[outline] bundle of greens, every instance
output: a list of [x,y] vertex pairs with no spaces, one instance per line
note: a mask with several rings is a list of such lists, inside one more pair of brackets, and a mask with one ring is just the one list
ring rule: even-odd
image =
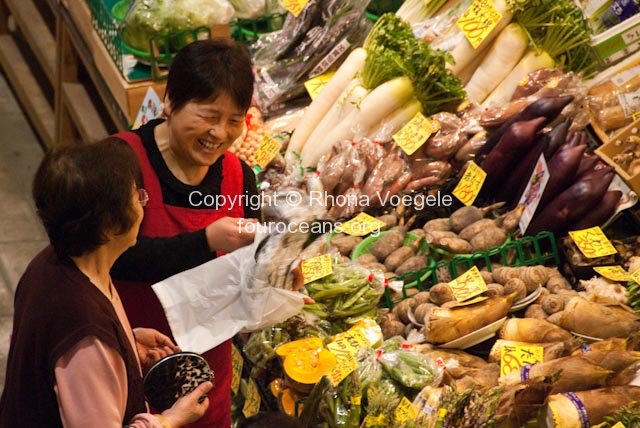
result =
[[611,415],[605,417],[605,422],[597,427],[602,428],[611,428],[621,422],[625,428],[640,428],[640,402],[634,402],[621,408]]
[[591,52],[590,45],[592,32],[584,18],[582,12],[572,0],[533,0],[525,1],[512,0],[512,6],[515,11],[515,19],[527,32],[534,48],[539,53],[544,52],[552,58],[557,65],[563,66],[566,71],[572,71],[578,73],[583,73],[585,77],[591,77],[596,71],[596,61]]
[[364,46],[367,52],[364,69],[361,78],[363,86],[368,89],[372,89],[397,77],[403,76],[408,77],[413,87],[414,96],[421,104],[426,115],[434,114],[457,106],[465,98],[465,93],[461,83],[446,67],[447,63],[451,63],[452,59],[449,54],[438,50],[431,49],[427,43],[415,37],[410,26],[396,15],[390,14],[384,14],[378,21],[367,37]]
[[377,305],[383,293],[382,283],[375,277],[359,267],[338,261],[333,263],[333,273],[325,277],[310,283],[305,286],[310,297],[315,300],[316,304],[306,305],[303,310],[320,318],[331,322],[334,333],[342,332],[360,320],[366,318],[375,318]]

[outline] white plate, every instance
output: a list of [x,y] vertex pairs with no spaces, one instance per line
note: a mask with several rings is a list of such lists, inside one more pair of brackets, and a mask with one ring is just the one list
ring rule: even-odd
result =
[[528,306],[540,296],[542,287],[538,287],[535,291],[528,295],[526,297],[515,302],[509,312],[514,312],[522,309]]
[[599,338],[583,335],[572,331],[571,333],[575,336],[580,338],[584,339],[590,343],[601,341],[605,340],[603,338]]
[[470,347],[483,342],[493,337],[506,321],[507,317],[503,318],[462,337],[442,345],[438,346],[442,348],[455,349],[466,349]]

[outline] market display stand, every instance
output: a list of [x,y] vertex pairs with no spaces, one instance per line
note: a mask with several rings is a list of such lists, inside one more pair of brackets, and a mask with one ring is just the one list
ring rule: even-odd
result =
[[[162,98],[165,84],[149,81],[130,83],[123,78],[92,25],[90,9],[84,0],[47,0],[41,4],[31,0],[0,0],[0,64],[37,133],[47,147],[94,141],[105,137],[113,132],[128,129],[133,122],[148,88],[152,87]],[[55,24],[50,28],[46,22],[48,14],[54,16]],[[47,96],[47,86],[53,89],[53,99]],[[33,70],[32,62],[37,62],[41,70]],[[20,43],[21,36],[27,44],[26,49],[20,49],[24,43]],[[37,72],[45,76],[38,80]]]

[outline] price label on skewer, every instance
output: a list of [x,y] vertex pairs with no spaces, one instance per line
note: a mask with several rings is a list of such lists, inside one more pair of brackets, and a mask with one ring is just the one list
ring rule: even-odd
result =
[[409,400],[404,396],[395,410],[395,420],[400,423],[404,423],[408,420],[414,420],[418,414],[417,410]]
[[296,17],[298,17],[308,2],[310,0],[282,0],[281,3],[284,8],[291,13]]
[[418,150],[428,139],[431,135],[440,129],[440,122],[436,120],[431,120],[425,117],[422,113],[418,112],[401,130],[392,136],[393,140],[397,143],[406,154],[410,156]]
[[540,346],[503,346],[501,350],[501,360],[500,369],[501,377],[513,371],[520,369],[525,366],[543,362],[544,354],[544,348]]
[[337,230],[340,233],[344,233],[353,236],[362,236],[367,235],[373,232],[379,232],[387,224],[365,213],[361,213],[352,219],[342,224]]
[[264,169],[273,159],[278,153],[282,147],[281,143],[280,143],[269,136],[264,136],[255,154],[255,162],[260,168]]
[[455,188],[452,193],[457,198],[466,206],[471,206],[479,194],[486,177],[486,172],[481,169],[475,162],[471,161],[468,165],[466,170],[460,181]]
[[311,99],[315,101],[315,99],[324,87],[331,79],[336,72],[328,72],[321,75],[315,77],[305,82],[304,85],[308,92]]
[[590,258],[596,258],[616,254],[617,251],[613,245],[608,239],[599,226],[577,231],[570,231],[569,234],[572,239],[585,257]]
[[232,347],[232,375],[231,388],[234,394],[237,394],[239,387],[242,373],[243,365],[243,359],[239,351],[234,344]]
[[632,279],[632,275],[619,265],[612,266],[602,266],[594,267],[593,269],[602,276],[608,279],[613,281],[624,282],[628,281]]
[[250,418],[258,413],[260,409],[261,399],[256,385],[253,379],[248,379],[247,392],[243,409],[243,413],[246,418]]
[[502,18],[501,13],[496,9],[492,0],[475,0],[464,14],[457,20],[457,25],[462,31],[466,38],[476,50],[482,43],[492,32]]
[[448,284],[451,289],[454,296],[459,303],[479,295],[488,290],[487,286],[476,265],[466,272],[454,280],[448,283]]
[[306,260],[301,263],[301,268],[304,280],[304,284],[308,283],[332,274],[332,266],[331,255],[325,254],[326,255],[319,256]]

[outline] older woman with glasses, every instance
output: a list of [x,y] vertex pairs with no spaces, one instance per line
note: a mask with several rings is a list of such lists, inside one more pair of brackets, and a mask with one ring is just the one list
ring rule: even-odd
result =
[[148,414],[142,386],[142,371],[163,357],[179,350],[168,337],[155,330],[143,328],[132,330],[109,272],[116,259],[136,242],[143,215],[143,206],[150,200],[147,192],[140,188],[140,172],[133,150],[117,138],[91,145],[57,150],[47,154],[37,172],[33,187],[34,199],[51,244],[35,257],[20,280],[16,290],[14,316],[5,387],[0,402],[0,427],[135,427],[176,428],[197,421],[209,406],[208,399],[199,404],[199,399],[213,388],[211,382],[206,382],[160,415]]

